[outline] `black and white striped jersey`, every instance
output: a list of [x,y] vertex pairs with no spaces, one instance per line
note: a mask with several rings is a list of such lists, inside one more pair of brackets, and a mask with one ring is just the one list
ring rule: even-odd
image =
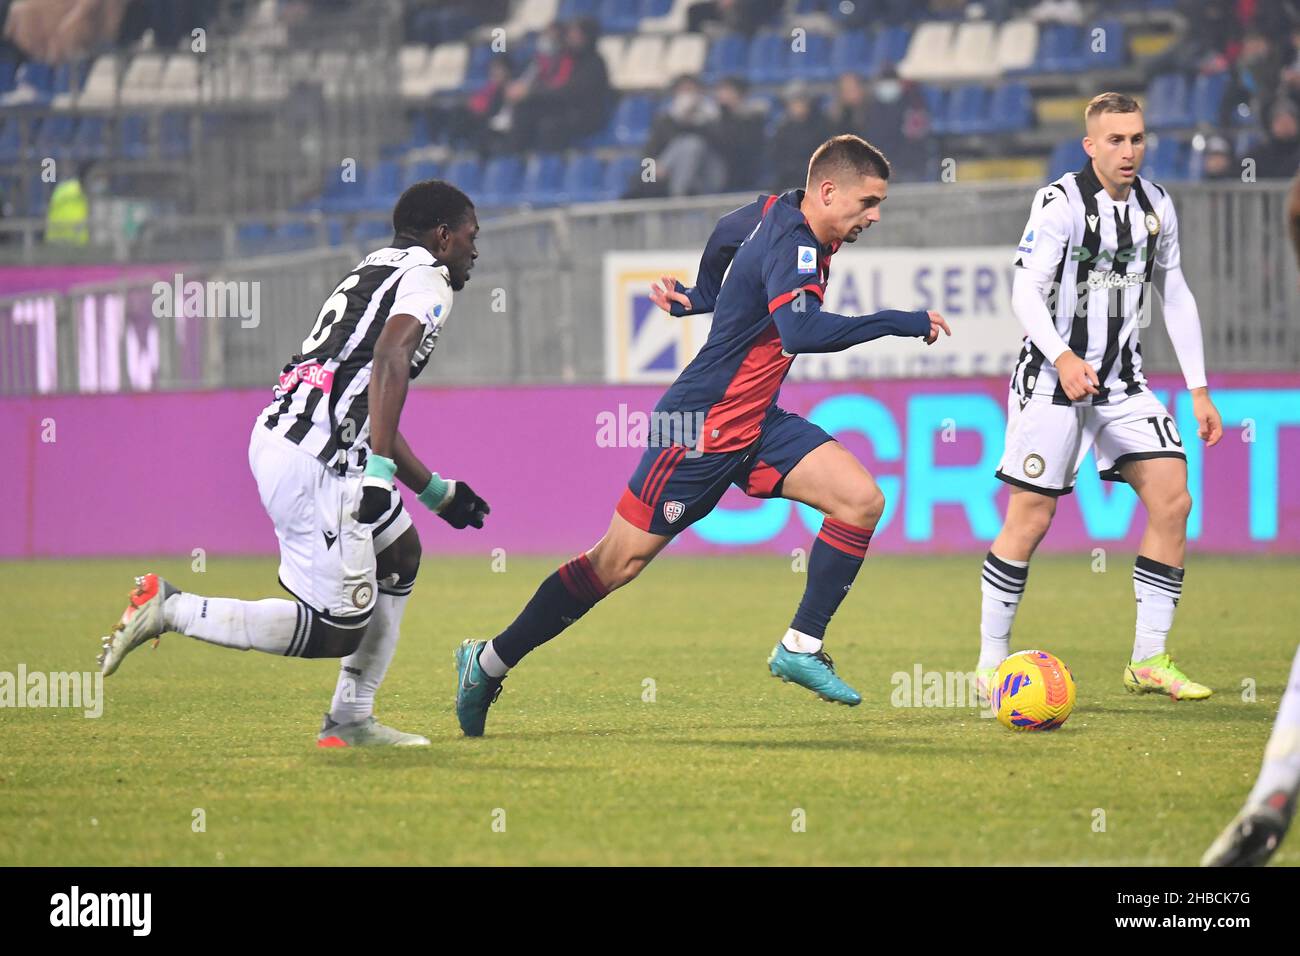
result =
[[368,388],[375,345],[389,315],[411,314],[424,325],[424,335],[412,358],[410,373],[413,379],[428,362],[441,329],[449,317],[453,297],[448,269],[420,245],[385,247],[366,256],[329,295],[299,353],[293,356],[281,373],[272,403],[262,412],[261,422],[273,433],[343,472],[363,469],[369,440]]
[[[1089,163],[1080,172],[1067,174],[1036,192],[1029,218],[1016,252],[1015,265],[1029,272],[1045,300],[1064,352],[1066,347],[1098,370],[1099,394],[1081,399],[1078,404],[1106,404],[1140,392],[1147,385],[1142,370],[1139,330],[1151,313],[1149,297],[1155,271],[1179,271],[1180,261],[1177,220],[1172,200],[1161,186],[1138,176],[1124,201],[1111,200]],[[1021,400],[1045,400],[1062,405],[1072,404],[1058,381],[1052,355],[1045,355],[1042,341],[1027,335],[1010,384]]]

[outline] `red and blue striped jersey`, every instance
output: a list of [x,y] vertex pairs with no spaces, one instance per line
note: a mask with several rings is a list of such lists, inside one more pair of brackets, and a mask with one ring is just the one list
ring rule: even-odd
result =
[[928,313],[887,310],[868,316],[840,316],[822,309],[831,260],[840,243],[820,244],[800,208],[805,191],[796,188],[779,196],[765,195],[721,218],[706,245],[694,288],[677,287],[692,301],[689,309],[674,303],[673,316],[713,311],[712,326],[706,342],[657,404],[656,413],[703,416],[703,426],[696,449],[703,452],[728,452],[746,448],[758,437],[767,409],[773,405],[794,357],[801,352],[833,352],[885,335],[925,336],[930,328]]

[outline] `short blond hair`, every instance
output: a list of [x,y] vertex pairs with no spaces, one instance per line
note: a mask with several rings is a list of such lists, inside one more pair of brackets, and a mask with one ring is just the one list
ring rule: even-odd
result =
[[1090,100],[1085,109],[1085,123],[1095,116],[1105,113],[1125,113],[1142,112],[1142,108],[1139,102],[1132,96],[1116,92],[1105,92],[1095,96]]

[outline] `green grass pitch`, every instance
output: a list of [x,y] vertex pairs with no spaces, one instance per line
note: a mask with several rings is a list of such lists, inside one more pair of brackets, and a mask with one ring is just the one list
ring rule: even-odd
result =
[[[892,706],[895,672],[970,670],[978,653],[979,557],[870,558],[828,634],[838,669],[866,698],[856,710],[830,705],[768,677],[764,659],[791,616],[805,580],[781,557],[665,558],[512,673],[481,740],[461,738],[452,710],[454,646],[466,636],[491,636],[511,618],[556,561],[510,558],[503,574],[488,559],[426,559],[377,713],[385,722],[430,736],[432,747],[387,752],[316,749],[314,739],[338,665],[231,651],[173,635],[134,653],[105,685],[106,704],[99,720],[68,709],[0,709],[0,862],[7,864],[359,865],[364,864],[899,864],[1193,865],[1253,783],[1296,647],[1300,560],[1193,556],[1170,647],[1192,677],[1217,689],[1209,702],[1127,695],[1119,681],[1132,639],[1131,555],[1110,554],[1107,573],[1093,573],[1091,556],[1039,558],[1034,566],[1012,647],[1044,647],[1065,659],[1079,681],[1078,705],[1065,727],[1052,735],[1013,734],[969,708]],[[151,567],[198,593],[252,598],[278,596],[273,560],[210,558],[203,574],[181,561],[49,561],[0,565],[6,628],[0,639],[0,672],[93,669],[99,637],[117,617],[133,575]],[[1279,865],[1300,862],[1300,838],[1293,834],[1274,859]]]

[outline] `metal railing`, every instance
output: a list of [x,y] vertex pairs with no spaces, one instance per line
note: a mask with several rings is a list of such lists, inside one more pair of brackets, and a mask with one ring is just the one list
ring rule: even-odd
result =
[[[354,244],[251,259],[229,258],[233,222],[206,217],[190,227],[213,234],[212,259],[185,265],[185,279],[258,290],[258,323],[191,310],[177,320],[154,304],[153,285],[170,274],[6,298],[0,285],[0,356],[0,392],[98,389],[118,380],[126,388],[130,377],[87,373],[117,361],[138,371],[150,356],[130,358],[130,349],[158,348],[156,372],[145,387],[170,388],[267,385],[306,335],[328,294],[366,250]],[[604,377],[604,315],[602,257],[611,250],[700,250],[719,216],[754,197],[747,194],[671,201],[653,200],[596,204],[527,212],[483,223],[473,281],[460,292],[426,384],[594,382]],[[1183,267],[1200,306],[1208,366],[1212,371],[1300,369],[1300,291],[1284,220],[1286,183],[1183,186],[1177,192]],[[941,246],[1008,247],[1023,229],[1031,194],[1023,185],[902,185],[891,190],[880,233],[872,233],[871,246],[922,249]],[[1143,333],[1145,367],[1155,372],[1178,369],[1156,306],[1158,326]],[[44,375],[4,373],[38,347],[39,342],[57,344],[57,360],[45,356]],[[177,219],[156,232],[157,252],[166,252],[168,235],[182,236],[187,223]],[[110,360],[103,355],[105,335],[118,335],[122,355]],[[93,362],[78,353],[93,346],[98,355]],[[153,341],[146,337],[151,320],[160,328]],[[108,320],[97,336],[88,330]]]

